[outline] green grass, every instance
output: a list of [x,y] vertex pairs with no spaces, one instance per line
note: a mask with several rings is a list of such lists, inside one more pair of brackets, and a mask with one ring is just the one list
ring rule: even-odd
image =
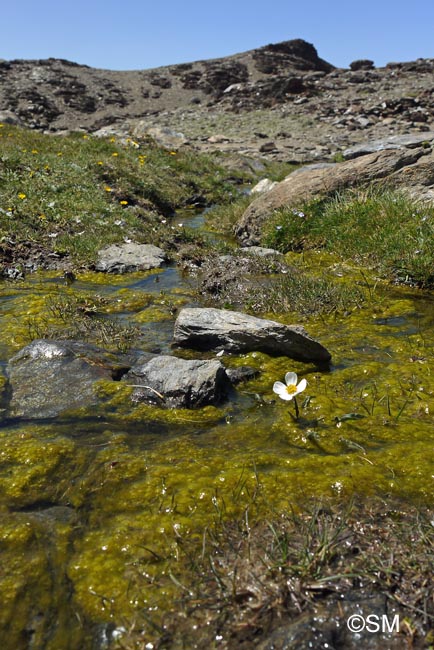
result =
[[283,252],[310,249],[324,249],[339,255],[343,259],[350,259],[359,264],[373,269],[383,277],[395,282],[413,284],[431,289],[434,285],[434,205],[415,201],[395,191],[374,189],[350,191],[328,199],[318,200],[294,209],[284,209],[277,212],[267,225],[262,244],[276,248]]
[[233,237],[234,227],[248,206],[257,196],[242,195],[227,205],[218,205],[212,208],[206,215],[206,225],[210,230],[227,236],[228,237]]
[[347,313],[362,306],[365,301],[365,296],[363,291],[353,284],[344,283],[332,277],[316,277],[304,272],[291,273],[280,275],[266,285],[259,283],[251,298],[247,302],[246,307],[249,311],[281,314],[291,312],[303,316],[314,316],[335,313]]
[[0,126],[0,240],[17,249],[22,242],[29,242],[31,246],[38,246],[47,253],[53,252],[70,258],[77,263],[88,263],[95,260],[96,253],[101,247],[130,238],[138,242],[159,243],[165,239],[166,234],[171,235],[169,219],[176,209],[186,206],[199,195],[209,204],[229,202],[235,193],[234,184],[250,180],[250,176],[240,173],[235,179],[233,170],[229,173],[211,157],[191,151],[170,152],[149,141],[135,142],[131,139],[99,138],[80,133],[64,136],[51,136],[7,125]]

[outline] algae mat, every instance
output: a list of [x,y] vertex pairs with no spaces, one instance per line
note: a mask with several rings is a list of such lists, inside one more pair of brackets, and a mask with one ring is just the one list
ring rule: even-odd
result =
[[[433,427],[434,310],[432,296],[407,289],[383,288],[373,300],[350,314],[310,320],[302,324],[332,352],[334,362],[326,372],[310,365],[256,353],[222,357],[227,366],[249,365],[261,371],[257,378],[239,386],[228,403],[195,411],[165,411],[146,405],[131,406],[129,387],[114,381],[99,384],[100,405],[90,411],[83,410],[52,421],[5,421],[0,431],[0,534],[2,554],[0,626],[8,648],[44,647],[49,650],[104,647],[108,638],[139,621],[162,617],[180,588],[171,578],[183,539],[197,536],[199,545],[204,530],[248,513],[251,520],[271,517],[305,503],[311,497],[349,498],[353,495],[391,495],[422,505],[431,502],[434,476]],[[114,278],[89,274],[81,276],[73,287],[65,287],[55,274],[38,275],[25,282],[4,282],[0,287],[1,367],[14,352],[37,335],[62,330],[58,306],[83,301],[119,327],[139,327],[142,347],[168,349],[177,307],[194,303],[194,294],[172,268],[160,273]],[[271,387],[290,370],[309,383],[299,398],[300,418],[295,422],[292,402],[281,402]],[[276,319],[290,323],[295,316],[287,313]],[[111,341],[123,347],[123,337]]]

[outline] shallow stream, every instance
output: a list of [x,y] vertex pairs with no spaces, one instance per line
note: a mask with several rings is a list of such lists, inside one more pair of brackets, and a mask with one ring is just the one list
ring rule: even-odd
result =
[[[434,296],[407,288],[380,286],[371,281],[372,299],[351,314],[306,320],[300,323],[333,354],[329,371],[281,357],[275,359],[264,354],[224,355],[221,359],[227,366],[248,365],[261,370],[258,378],[238,386],[228,403],[195,411],[164,411],[148,405],[132,406],[128,398],[131,389],[118,382],[102,383],[99,390],[106,400],[102,406],[51,421],[9,422],[0,429],[0,541],[2,553],[0,628],[8,631],[7,648],[43,647],[49,650],[106,647],[109,631],[141,617],[141,613],[167,607],[176,586],[169,580],[163,584],[155,578],[169,572],[167,557],[175,562],[177,542],[184,537],[198,534],[221,518],[241,517],[248,507],[250,518],[272,518],[276,513],[300,506],[312,498],[391,495],[420,504],[431,502],[434,479],[433,425],[434,401]],[[181,306],[195,304],[194,282],[171,267],[157,272],[119,276],[85,273],[70,287],[65,286],[60,274],[38,274],[21,281],[0,283],[0,384],[7,359],[39,333],[41,314],[46,313],[49,296],[97,295],[108,301],[107,317],[143,329],[143,349],[169,352],[176,311]],[[308,379],[308,387],[299,399],[301,418],[296,423],[292,403],[280,401],[271,388],[289,369]],[[308,268],[317,269],[331,261],[313,253],[302,261]],[[364,282],[357,270],[336,263],[337,274]],[[296,321],[292,313],[272,317],[287,324]]]

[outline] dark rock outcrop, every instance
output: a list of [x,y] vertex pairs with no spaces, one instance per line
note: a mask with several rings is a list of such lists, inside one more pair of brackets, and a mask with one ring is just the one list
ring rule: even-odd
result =
[[318,71],[331,72],[335,67],[319,57],[316,48],[311,44],[301,39],[295,39],[274,44],[269,44],[253,51],[252,55],[257,69],[266,74],[282,74],[286,72],[291,68],[302,71],[310,71],[314,70]]
[[369,59],[359,59],[350,63],[350,69],[353,71],[366,70],[370,70],[374,69],[374,61],[373,61]]

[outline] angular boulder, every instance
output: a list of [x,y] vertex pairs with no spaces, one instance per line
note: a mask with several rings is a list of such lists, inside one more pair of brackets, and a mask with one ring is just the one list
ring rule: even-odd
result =
[[10,360],[6,370],[9,380],[8,389],[11,396],[7,409],[7,416],[26,418],[49,418],[56,417],[64,411],[94,404],[98,402],[94,386],[95,382],[102,379],[111,380],[122,370],[109,354],[97,347],[76,341],[60,341],[44,339],[38,339],[22,349]]
[[127,243],[123,244],[114,244],[98,252],[98,260],[95,266],[96,271],[124,274],[125,273],[152,269],[161,267],[166,260],[166,254],[161,248],[148,244]]
[[409,150],[387,150],[379,151],[337,164],[327,164],[309,166],[302,168],[291,174],[269,191],[261,195],[250,204],[242,216],[235,229],[236,236],[246,245],[256,245],[260,243],[263,226],[272,213],[277,209],[299,205],[314,198],[329,195],[338,190],[373,182],[389,176],[400,169],[413,164],[423,155],[427,152],[422,148]]
[[201,350],[207,350],[219,348],[232,352],[260,351],[277,356],[287,356],[294,359],[319,363],[325,363],[330,361],[332,355],[321,344],[309,336],[302,326],[295,325],[289,326],[273,321],[254,317],[243,313],[220,309],[210,308],[186,308],[181,310],[175,323],[174,332],[174,342],[177,346]]
[[192,408],[219,403],[227,394],[231,385],[223,365],[218,360],[186,360],[167,355],[162,355],[148,359],[133,366],[122,380],[135,387],[131,397],[134,402],[144,401],[170,408]]

